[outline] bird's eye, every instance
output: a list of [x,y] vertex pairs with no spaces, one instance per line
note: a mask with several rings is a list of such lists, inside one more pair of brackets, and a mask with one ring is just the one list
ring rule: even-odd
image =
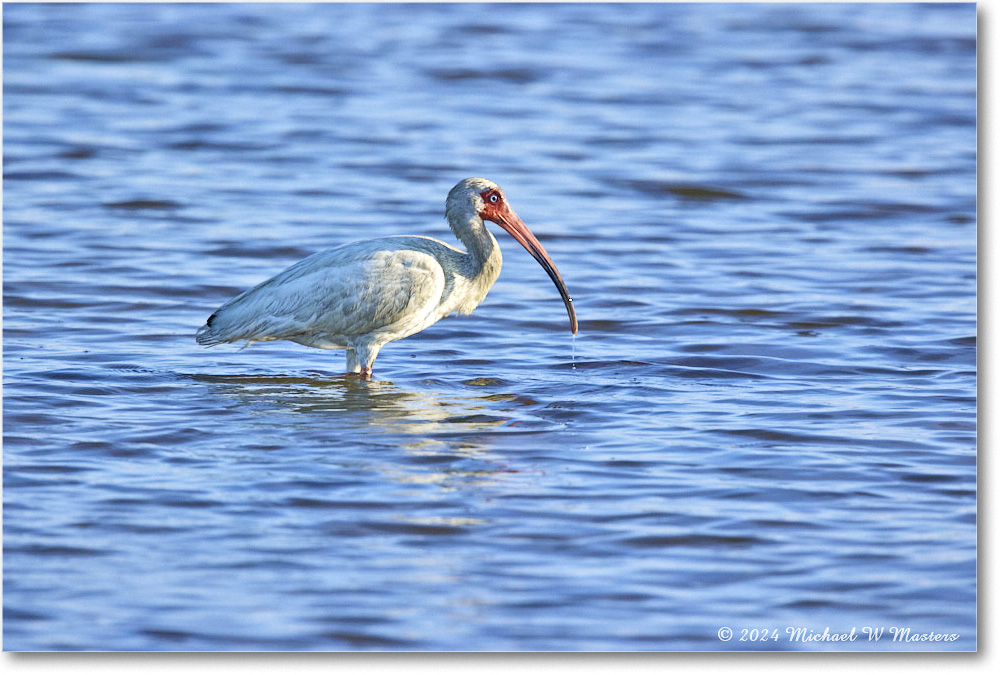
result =
[[498,201],[498,197],[496,194],[492,194],[491,196],[490,194],[490,200],[492,203],[496,203]]

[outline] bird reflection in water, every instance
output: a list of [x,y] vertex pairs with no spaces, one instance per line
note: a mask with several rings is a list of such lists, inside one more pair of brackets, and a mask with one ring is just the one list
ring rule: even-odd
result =
[[[444,395],[430,391],[406,391],[391,382],[365,381],[346,376],[331,376],[317,373],[304,375],[192,375],[195,380],[217,387],[225,398],[234,399],[257,414],[292,413],[299,433],[307,423],[325,437],[352,438],[359,444],[370,445],[372,452],[365,455],[378,465],[371,467],[402,483],[435,483],[454,489],[456,482],[494,481],[499,474],[520,473],[519,469],[492,457],[492,445],[499,437],[549,428],[551,424],[530,413],[538,404],[530,399],[511,394],[492,393],[481,396]],[[391,461],[383,451],[399,447],[408,456],[405,462]],[[482,386],[482,382],[470,381],[470,386]],[[276,425],[286,425],[288,420],[276,421]]]

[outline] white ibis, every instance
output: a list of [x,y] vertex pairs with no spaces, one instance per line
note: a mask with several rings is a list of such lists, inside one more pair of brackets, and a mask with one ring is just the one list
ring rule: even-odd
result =
[[469,314],[480,304],[500,274],[502,259],[499,244],[483,223],[486,219],[499,225],[518,241],[543,267],[557,287],[569,314],[571,332],[576,333],[578,326],[572,300],[557,269],[547,252],[509,205],[501,187],[484,178],[466,178],[449,191],[445,215],[456,237],[466,246],[467,252],[435,239],[422,236],[396,236],[356,242],[316,253],[222,305],[197,332],[196,341],[206,346],[245,340],[247,345],[260,341],[285,340],[320,349],[346,349],[347,371],[369,381],[373,363],[380,349],[387,343],[413,334],[454,313]]

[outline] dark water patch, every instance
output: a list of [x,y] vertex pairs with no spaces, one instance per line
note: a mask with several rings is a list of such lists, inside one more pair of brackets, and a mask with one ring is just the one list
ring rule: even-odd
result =
[[620,541],[623,545],[640,548],[683,548],[738,549],[749,548],[764,545],[770,545],[774,542],[752,536],[696,535],[655,536],[631,537]]
[[463,381],[462,384],[471,387],[490,387],[509,386],[510,383],[502,379],[491,377],[479,377]]
[[[304,248],[295,246],[254,244],[247,242],[223,245],[206,251],[206,255],[218,256],[232,258],[245,258],[258,259],[265,258],[276,261],[287,260],[289,265],[315,252]],[[274,274],[281,271],[280,262],[275,265]]]
[[396,534],[422,536],[451,536],[464,534],[469,531],[467,527],[441,524],[434,525],[400,522],[382,522],[370,521],[361,524],[363,528],[373,532],[385,534]]
[[[898,376],[918,378],[923,378],[934,377],[943,373],[941,370],[923,369],[915,369],[911,367],[894,368],[878,367],[860,367],[854,370],[857,374],[875,375],[884,376]],[[848,369],[843,373],[848,374],[852,371]]]
[[611,369],[645,367],[653,365],[648,362],[627,360],[623,359],[621,360],[599,360],[591,361],[575,360],[571,362],[553,364],[551,367],[555,369],[570,370]]
[[278,145],[272,144],[265,144],[245,142],[228,142],[213,140],[194,139],[190,140],[178,141],[169,144],[168,147],[173,150],[196,151],[203,150],[229,152],[257,152],[280,149]]
[[493,402],[497,402],[499,401],[516,403],[525,406],[531,407],[539,405],[539,401],[524,395],[510,394],[494,394],[482,397],[482,400]]
[[443,454],[427,454],[425,455],[415,455],[407,458],[406,463],[417,466],[452,465],[461,462],[465,462],[468,458],[459,455]]
[[245,570],[300,571],[313,569],[311,565],[300,563],[293,560],[272,558],[258,558],[256,557],[251,560],[236,562],[227,565],[226,568],[232,570]]
[[953,475],[921,473],[905,473],[899,475],[899,479],[905,481],[915,483],[949,483],[967,480],[967,477]]
[[203,509],[207,510],[219,507],[224,505],[224,503],[216,500],[200,499],[175,499],[167,498],[156,501],[161,506],[185,509]]
[[[801,136],[796,135],[776,136],[772,135],[764,136],[750,135],[740,138],[740,144],[751,147],[757,146],[817,147],[828,146],[866,146],[878,140],[868,135],[853,134],[833,135],[829,134]],[[808,173],[822,173],[824,170],[810,169]]]
[[74,309],[85,308],[93,306],[93,301],[81,299],[71,299],[64,296],[52,297],[39,297],[39,291],[44,292],[41,288],[37,291],[25,289],[24,291],[14,294],[4,296],[4,304],[13,307],[31,309]]
[[966,38],[909,37],[904,39],[898,39],[886,41],[846,40],[842,43],[843,47],[851,50],[866,51],[875,51],[887,49],[891,49],[899,53],[911,52],[926,55],[953,53],[971,53],[976,50],[976,39]]
[[38,621],[49,620],[51,615],[29,610],[24,610],[16,608],[10,607],[5,604],[3,611],[4,621],[8,622],[27,621],[31,622]]
[[102,550],[93,548],[55,545],[34,544],[21,546],[17,545],[4,545],[4,556],[21,554],[31,556],[59,558],[65,557],[72,558],[106,556],[114,553],[109,550]]
[[529,84],[541,79],[542,75],[538,71],[528,68],[500,68],[484,70],[465,68],[446,68],[444,69],[433,69],[427,72],[434,79],[446,82],[455,82],[477,80],[494,80],[514,84]]
[[48,181],[55,180],[59,181],[66,180],[76,180],[81,177],[77,174],[67,171],[53,170],[41,170],[37,171],[15,171],[5,172],[3,175],[3,181]]
[[36,436],[23,436],[10,434],[8,429],[8,433],[3,434],[3,442],[7,444],[22,446],[26,447],[35,446],[42,446],[48,444],[44,440]]
[[827,526],[816,523],[807,521],[777,520],[755,520],[757,521],[750,521],[754,524],[766,529],[779,531],[786,530],[823,530]]
[[414,649],[419,643],[405,639],[355,631],[328,631],[320,633],[318,637],[323,640],[328,640],[343,644],[347,646],[364,649]]
[[346,490],[364,487],[367,483],[362,480],[345,480],[341,478],[337,480],[314,480],[300,479],[277,482],[271,481],[261,481],[254,484],[254,488],[266,493],[273,491],[292,491],[296,492],[316,490],[322,492],[329,491]]
[[[168,635],[187,636],[186,641],[178,644],[187,644],[194,641],[199,648],[190,647],[188,651],[205,651],[204,645],[220,645],[216,650],[275,651],[303,650],[306,646],[302,639],[288,639],[274,638],[269,635],[241,634],[229,634],[203,630],[197,632],[175,631],[171,629],[152,628],[153,633],[158,634],[168,630]],[[142,635],[142,629],[138,629],[137,633]],[[81,651],[80,646],[74,650]],[[152,634],[145,635],[151,638]]]
[[610,460],[603,463],[606,466],[616,468],[652,468],[658,465],[658,462],[627,460]]
[[[58,383],[75,383],[79,384],[88,383],[100,387],[106,383],[107,374],[99,368],[91,369],[64,368],[56,370],[31,371],[23,373],[23,377]],[[130,378],[138,378],[134,381],[149,381],[155,375],[134,373],[130,374]]]
[[68,474],[90,471],[91,469],[85,467],[61,465],[11,465],[5,463],[4,470],[19,473]]
[[90,159],[94,157],[98,154],[97,148],[91,147],[81,147],[83,146],[60,151],[58,154],[59,157],[67,159]]
[[197,634],[185,631],[169,629],[163,629],[149,628],[147,629],[142,629],[138,631],[139,635],[145,636],[161,642],[177,644],[179,645],[186,642],[192,641],[199,637]]
[[166,525],[149,525],[129,523],[120,523],[113,526],[115,530],[142,535],[169,535],[182,533],[190,531],[187,527],[172,526]]
[[686,345],[679,345],[675,348],[677,351],[703,353],[712,353],[724,351],[728,349],[730,345],[714,344],[690,344]]
[[622,150],[633,149],[637,149],[646,146],[647,142],[643,137],[630,134],[620,134],[614,135],[607,134],[591,136],[587,140],[587,145],[599,148],[610,148]]
[[769,429],[719,429],[718,432],[735,436],[784,445],[813,445],[817,444],[828,445],[848,445],[867,444],[862,440],[846,437],[795,433]]
[[393,623],[392,619],[382,616],[349,613],[349,614],[320,615],[311,619],[317,623],[322,623],[352,625],[360,626],[371,625],[385,625]]
[[925,255],[936,251],[931,248],[920,246],[872,246],[861,249],[865,251],[875,253],[885,253],[893,255],[900,254]]
[[[668,193],[686,199],[697,201],[734,200],[748,199],[746,196],[735,191],[718,188],[713,188],[690,185],[674,185],[663,188]],[[661,188],[654,188],[654,191],[661,189]],[[644,188],[649,191],[649,187]]]
[[181,124],[170,130],[174,133],[197,134],[212,134],[224,132],[233,128],[228,124],[220,122],[205,120]]
[[140,199],[115,202],[108,202],[103,204],[104,207],[109,209],[133,211],[144,210],[175,210],[183,207],[183,204],[170,200]]
[[886,347],[874,346],[869,349],[870,353],[883,355],[894,362],[900,362],[908,364],[925,363],[956,363],[973,365],[975,361],[975,351],[967,348],[959,349],[917,349],[902,347]]
[[341,87],[320,86],[312,85],[284,85],[271,88],[274,92],[289,95],[311,95],[325,97],[335,97],[346,96],[356,92],[352,89]]
[[[366,511],[371,510],[382,510],[395,508],[399,504],[392,502],[355,501],[335,500],[328,500],[313,498],[296,497],[285,500],[284,505],[295,508],[320,509],[331,509],[338,510],[343,509],[354,510],[354,509]],[[328,488],[332,486],[326,484],[322,484],[322,488]]]
[[813,223],[824,223],[844,221],[872,221],[887,220],[912,217],[916,215],[926,215],[938,213],[938,207],[920,204],[884,204],[868,203],[866,204],[847,204],[829,210],[813,211],[788,212],[780,215],[790,219]]
[[672,196],[694,201],[743,200],[748,198],[744,195],[735,191],[713,186],[709,186],[648,180],[632,180],[608,179],[604,182],[610,185],[618,187],[625,187],[647,195]]
[[[783,608],[790,609],[820,610],[825,609],[839,607],[843,602],[835,598],[826,599],[816,598],[806,598],[795,602],[782,605]],[[864,607],[855,608],[859,610],[865,609]]]
[[197,381],[212,384],[259,385],[287,386],[285,385],[324,388],[335,388],[343,387],[348,390],[356,388],[350,385],[356,384],[360,387],[365,385],[343,374],[337,375],[325,375],[321,373],[315,373],[309,376],[272,374],[242,374],[222,375],[197,373],[185,376]]
[[149,50],[132,49],[112,50],[103,50],[58,51],[50,54],[48,58],[59,61],[80,62],[102,64],[150,63],[164,60],[162,56],[155,55]]
[[678,308],[670,312],[671,315],[680,316],[723,316],[732,317],[740,319],[756,319],[761,318],[776,319],[786,315],[787,313],[779,311],[755,308],[748,308],[696,307],[688,307]]
[[[591,335],[603,333],[633,333],[638,332],[645,328],[652,328],[654,324],[651,320],[639,319],[592,319],[594,320],[584,319],[579,321],[579,328],[582,335]],[[641,301],[632,301],[627,304],[633,307],[647,307],[648,305]]]
[[453,424],[480,424],[495,425],[504,424],[510,421],[508,417],[483,414],[473,414],[446,418],[442,422]]
[[513,32],[512,28],[510,27],[494,23],[471,23],[458,26],[455,29],[460,32],[471,35],[479,35],[488,36],[509,34]]
[[977,336],[969,336],[965,337],[951,339],[946,341],[948,344],[952,344],[958,346],[975,347],[977,343]]
[[746,380],[769,379],[768,375],[739,371],[719,369],[693,368],[674,368],[668,367],[663,370],[672,376],[681,378],[703,380]]
[[182,429],[172,429],[165,433],[156,433],[148,435],[134,436],[129,437],[129,442],[168,447],[177,444],[185,444],[195,441],[205,436],[205,432],[200,429],[194,428],[186,428]]
[[69,421],[64,417],[47,413],[29,412],[31,413],[22,413],[6,412],[10,408],[5,408],[4,420],[18,423],[19,424],[43,427],[49,425],[58,425]]
[[696,356],[671,359],[670,366],[677,366],[686,368],[729,371],[737,373],[749,373],[753,372],[766,373],[787,374],[806,371],[815,367],[811,364],[784,359],[741,356]]
[[870,327],[890,329],[905,326],[905,322],[886,320],[871,316],[856,316],[844,315],[846,316],[812,317],[808,319],[788,322],[786,326],[796,329],[813,329],[834,328],[856,326]]

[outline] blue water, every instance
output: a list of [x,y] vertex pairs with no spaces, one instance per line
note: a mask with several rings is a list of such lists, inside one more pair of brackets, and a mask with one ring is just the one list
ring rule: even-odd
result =
[[[4,426],[4,650],[974,650],[976,646],[976,16],[975,5],[9,5],[4,6],[3,418]],[[449,319],[381,351],[371,384],[343,378],[344,355],[283,343],[201,349],[192,336],[216,306],[316,250],[375,235],[420,234],[453,241],[442,214],[448,188],[472,174],[495,180],[556,261],[574,298],[582,328],[573,339],[558,295],[540,267],[498,228],[506,266],[476,314]],[[790,630],[822,635],[827,628],[855,641],[796,640]],[[932,640],[892,640],[901,631],[948,636]]]

